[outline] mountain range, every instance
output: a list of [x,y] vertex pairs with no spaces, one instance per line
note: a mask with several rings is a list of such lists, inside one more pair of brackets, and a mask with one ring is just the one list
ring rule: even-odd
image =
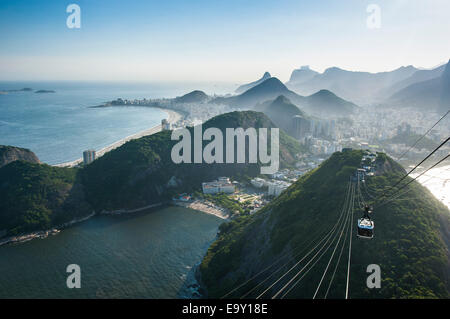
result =
[[444,92],[450,89],[445,83],[439,80],[449,65],[444,64],[429,70],[418,69],[410,65],[401,67],[392,71],[375,73],[350,71],[335,67],[328,68],[322,73],[317,72],[305,66],[293,71],[289,80],[286,84],[288,88],[304,95],[308,95],[323,89],[331,91],[344,99],[352,101],[363,106],[373,104],[383,104],[389,106],[392,102],[396,102],[396,106],[404,106],[429,107],[430,102],[436,110],[440,112],[441,98]]
[[309,96],[302,96],[290,90],[276,77],[271,77],[241,94],[230,97],[219,97],[212,100],[211,103],[224,104],[236,107],[253,109],[258,104],[264,103],[271,100],[274,100],[280,96],[283,96],[288,99],[299,108],[304,111],[313,115],[324,117],[328,117],[345,116],[357,110],[357,105],[340,98],[333,93],[327,90],[320,90]]
[[[444,113],[450,109],[450,60],[440,73],[438,72],[443,68],[441,67],[433,72],[423,73],[415,78],[422,80],[425,78],[426,80],[421,81],[408,85],[391,96],[389,100],[393,105],[414,107],[420,109],[430,110],[435,110],[440,113]],[[440,74],[437,77],[426,79],[436,74]]]
[[412,66],[405,66],[389,72],[384,72],[374,73],[349,71],[336,67],[327,68],[323,73],[319,73],[306,68],[302,68],[293,72],[290,80],[286,84],[288,87],[303,95],[308,95],[323,89],[329,90],[345,99],[352,101],[358,104],[365,105],[369,101],[376,99],[381,91],[387,88],[395,83],[406,79],[419,70]]

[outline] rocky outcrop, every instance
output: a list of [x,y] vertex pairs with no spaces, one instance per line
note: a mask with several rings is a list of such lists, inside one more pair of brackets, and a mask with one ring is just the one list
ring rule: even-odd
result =
[[0,167],[4,166],[14,161],[21,160],[33,163],[40,163],[40,162],[37,156],[31,151],[27,149],[17,147],[0,145]]

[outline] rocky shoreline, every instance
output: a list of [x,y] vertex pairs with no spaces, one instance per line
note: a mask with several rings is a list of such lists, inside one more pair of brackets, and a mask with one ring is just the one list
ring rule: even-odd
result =
[[52,228],[48,230],[35,231],[30,233],[7,237],[7,238],[0,239],[0,246],[10,244],[17,244],[26,242],[35,239],[44,239],[51,235],[57,235],[63,229],[69,227],[73,225],[87,220],[97,214],[94,212],[89,215],[84,217],[75,219]]

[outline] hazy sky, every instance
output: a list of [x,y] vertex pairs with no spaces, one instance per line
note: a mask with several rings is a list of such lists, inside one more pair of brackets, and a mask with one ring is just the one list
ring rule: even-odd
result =
[[[141,1],[83,0],[59,1],[31,0],[0,0],[0,80],[103,80],[126,81],[206,81],[244,82],[254,80],[267,71],[284,81],[288,80],[293,69],[305,64],[321,72],[329,66],[374,72],[389,70],[405,65],[430,68],[450,59],[450,0],[425,0],[325,0],[321,1],[247,0],[187,0]],[[81,29],[68,29],[66,7],[73,2],[81,7]],[[365,8],[373,2],[381,8],[381,28],[369,29],[366,23],[368,15]]]

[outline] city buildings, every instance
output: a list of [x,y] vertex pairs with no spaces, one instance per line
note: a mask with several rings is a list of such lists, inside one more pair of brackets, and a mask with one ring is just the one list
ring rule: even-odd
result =
[[296,138],[302,140],[306,138],[312,137],[333,138],[337,138],[336,121],[334,120],[329,120],[313,118],[306,118],[300,115],[295,115],[292,120],[294,135]]
[[[283,180],[279,180],[273,179],[267,180],[256,177],[251,180],[251,184],[255,187],[258,188],[267,187],[267,194],[273,196],[279,196],[281,193],[283,191],[291,185],[291,183]],[[286,178],[286,173],[280,173],[275,177],[272,178]]]

